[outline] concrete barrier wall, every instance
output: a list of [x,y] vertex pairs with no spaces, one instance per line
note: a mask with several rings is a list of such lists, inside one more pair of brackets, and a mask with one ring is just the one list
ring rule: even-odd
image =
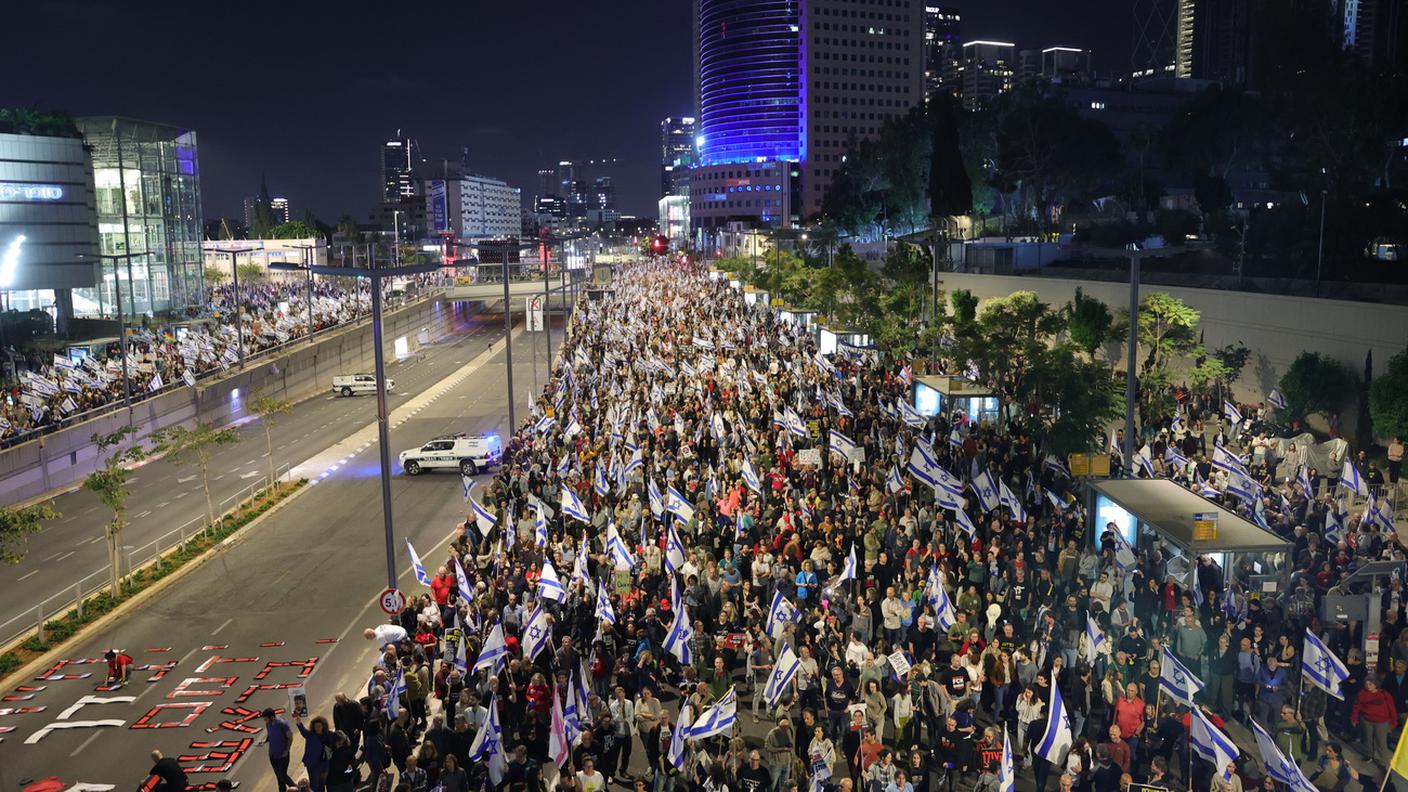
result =
[[[256,391],[294,401],[331,389],[332,376],[373,370],[374,365],[371,325],[364,323],[333,333],[310,344],[295,345],[285,352],[253,361],[243,370],[232,370],[224,376],[200,381],[197,388],[179,388],[133,405],[130,420],[142,436],[162,428],[195,420],[223,425],[247,416],[246,408],[250,394]],[[128,411],[120,410],[64,429],[0,452],[0,505],[10,505],[76,484],[94,470],[98,454],[90,436],[116,431],[129,423]],[[384,317],[383,338],[387,362],[394,360],[394,342],[404,335],[412,352],[418,348],[420,331],[425,330],[431,341],[449,332],[453,322],[450,304],[437,297],[389,312]]]
[[[1200,310],[1205,347],[1213,349],[1236,342],[1244,343],[1253,353],[1234,388],[1239,399],[1261,402],[1301,351],[1320,352],[1343,363],[1359,376],[1363,374],[1366,354],[1372,351],[1375,372],[1384,372],[1388,359],[1408,346],[1408,307],[1313,298],[1167,286],[1143,286],[1140,293],[1165,292]],[[1018,291],[1032,291],[1054,306],[1062,306],[1073,298],[1076,288],[1105,302],[1114,312],[1128,306],[1129,284],[1054,278],[940,273],[940,288],[949,292],[966,288],[983,302]],[[1353,405],[1346,405],[1342,427],[1353,429]],[[1124,344],[1113,345],[1106,351],[1124,356]]]

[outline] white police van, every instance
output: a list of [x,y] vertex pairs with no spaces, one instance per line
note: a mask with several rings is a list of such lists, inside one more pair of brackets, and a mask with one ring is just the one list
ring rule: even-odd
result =
[[500,436],[491,434],[471,436],[458,432],[436,437],[418,448],[401,452],[398,459],[407,475],[415,476],[426,470],[445,469],[457,469],[462,475],[472,475],[499,465],[502,457]]
[[[334,375],[332,389],[335,394],[346,396],[363,393],[376,393],[376,376],[372,374]],[[385,381],[385,387],[388,392],[395,389],[395,381],[389,377]]]

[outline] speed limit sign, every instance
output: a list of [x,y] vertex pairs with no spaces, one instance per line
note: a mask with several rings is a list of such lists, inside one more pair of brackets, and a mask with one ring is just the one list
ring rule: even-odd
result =
[[382,610],[389,615],[395,615],[400,613],[406,607],[406,600],[404,595],[397,588],[387,588],[380,593],[378,600],[379,604]]

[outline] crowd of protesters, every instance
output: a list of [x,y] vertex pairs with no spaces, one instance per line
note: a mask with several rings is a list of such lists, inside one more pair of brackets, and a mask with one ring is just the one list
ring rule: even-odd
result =
[[[246,357],[309,334],[308,285],[302,280],[241,284],[243,339],[234,324],[234,289],[230,286],[207,287],[208,317],[199,320],[133,328],[127,340],[127,382],[134,401],[169,388],[192,386],[198,376],[239,363],[241,340]],[[0,447],[56,427],[88,411],[124,400],[121,357],[116,339],[102,353],[77,359],[61,355],[31,355],[11,386],[0,393]],[[365,284],[357,292],[332,280],[315,280],[312,285],[312,328],[314,332],[346,322],[370,311],[369,298]]]
[[[1129,535],[1088,515],[1082,487],[1018,422],[982,426],[958,415],[917,416],[910,407],[910,367],[860,350],[821,356],[812,336],[687,264],[643,263],[618,270],[610,294],[578,304],[553,374],[490,481],[466,490],[470,515],[446,547],[415,561],[421,583],[403,613],[364,632],[379,651],[367,685],[338,694],[330,716],[289,723],[267,710],[269,757],[281,785],[346,792],[362,784],[402,792],[496,789],[601,792],[612,784],[635,790],[919,792],[1004,788],[1004,745],[1010,743],[1020,783],[1070,792],[1117,792],[1135,785],[1219,792],[1278,788],[1251,746],[1222,768],[1189,749],[1190,708],[1161,691],[1161,662],[1171,655],[1204,682],[1196,706],[1218,729],[1256,720],[1309,775],[1338,790],[1380,778],[1408,705],[1408,631],[1404,631],[1403,547],[1359,497],[1317,471],[1217,445],[1221,417],[1184,410],[1178,423],[1148,432],[1140,475],[1169,475],[1254,518],[1290,543],[1284,552],[1190,559],[1153,534]],[[1361,622],[1322,623],[1316,603],[1352,571],[1375,559],[1400,562],[1371,605],[1382,612],[1375,663],[1366,662]],[[1349,667],[1340,702],[1302,678],[1298,655],[1307,626]],[[1073,741],[1061,758],[1043,753],[1052,700],[1063,702]]]

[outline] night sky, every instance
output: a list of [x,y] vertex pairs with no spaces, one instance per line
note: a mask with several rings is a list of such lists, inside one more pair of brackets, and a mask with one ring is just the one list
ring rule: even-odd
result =
[[[654,216],[658,187],[659,123],[664,116],[691,113],[690,0],[508,0],[450,3],[200,2],[169,3],[146,0],[17,0],[7,8],[0,38],[0,107],[30,106],[82,115],[118,114],[188,127],[198,132],[205,216],[241,216],[241,197],[254,194],[264,173],[272,193],[288,196],[298,216],[307,208],[330,224],[345,212],[365,221],[379,194],[378,145],[399,127],[416,137],[429,157],[455,159],[468,146],[471,168],[523,188],[526,202],[536,189],[536,169],[563,159],[619,158],[618,191],[621,212]],[[1019,48],[1071,45],[1095,48],[1097,71],[1127,66],[1131,32],[1130,0],[950,0],[964,14],[963,37],[1013,39]]]

